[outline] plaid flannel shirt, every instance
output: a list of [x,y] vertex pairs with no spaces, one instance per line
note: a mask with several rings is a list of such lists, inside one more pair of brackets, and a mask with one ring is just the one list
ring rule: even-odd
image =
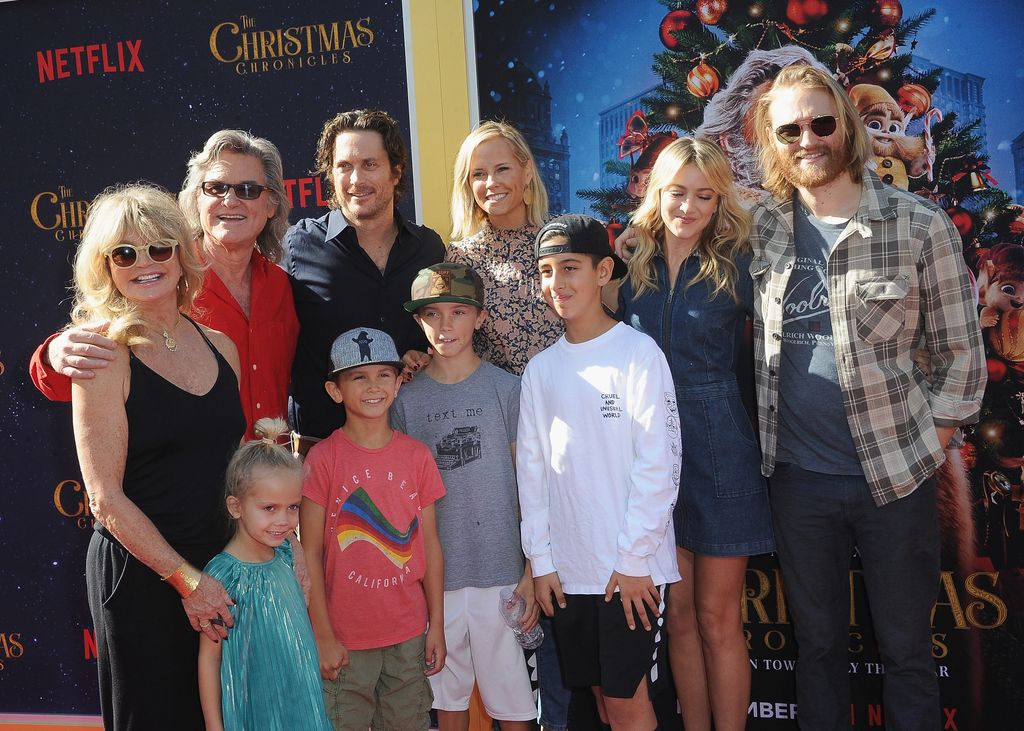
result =
[[[827,258],[827,287],[836,363],[849,428],[874,501],[879,506],[908,495],[945,460],[934,426],[960,426],[977,421],[986,380],[985,358],[974,295],[962,253],[961,238],[943,210],[914,194],[883,185],[875,174],[865,170],[860,206]],[[794,260],[793,200],[763,202],[754,208],[751,239],[754,255],[750,268],[754,286],[756,376],[763,473],[769,477],[774,468],[778,429],[779,375],[784,299]],[[922,343],[930,355],[933,379],[929,384],[912,357]]]

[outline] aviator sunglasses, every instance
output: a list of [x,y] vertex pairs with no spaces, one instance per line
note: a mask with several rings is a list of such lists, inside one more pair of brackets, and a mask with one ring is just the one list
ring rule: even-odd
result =
[[169,261],[172,257],[179,242],[172,240],[159,240],[142,246],[136,246],[132,244],[123,243],[110,250],[106,255],[116,267],[126,269],[135,266],[138,261],[140,252],[145,251],[153,263],[163,263]]
[[219,181],[206,181],[201,184],[201,188],[204,194],[213,197],[224,198],[230,190],[234,190],[237,197],[244,200],[254,200],[260,197],[263,192],[269,187],[252,182],[244,182],[236,184],[232,184]]
[[826,138],[833,134],[837,127],[836,117],[829,115],[815,117],[808,122],[784,124],[774,130],[777,139],[784,145],[789,145],[795,142],[800,138],[803,127],[807,125],[813,134],[820,138]]

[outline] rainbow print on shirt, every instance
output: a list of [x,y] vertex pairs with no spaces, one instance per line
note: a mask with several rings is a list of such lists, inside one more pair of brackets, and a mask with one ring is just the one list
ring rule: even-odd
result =
[[418,517],[413,517],[406,531],[401,532],[386,519],[364,490],[359,487],[346,501],[340,510],[336,533],[340,548],[343,552],[348,546],[360,541],[365,541],[376,547],[390,561],[397,567],[401,569],[413,556],[412,543],[418,524]]

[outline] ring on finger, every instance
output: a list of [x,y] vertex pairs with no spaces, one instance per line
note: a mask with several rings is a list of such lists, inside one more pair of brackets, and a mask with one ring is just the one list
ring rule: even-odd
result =
[[207,620],[204,620],[199,622],[199,627],[203,629],[207,628],[211,626],[211,621]]

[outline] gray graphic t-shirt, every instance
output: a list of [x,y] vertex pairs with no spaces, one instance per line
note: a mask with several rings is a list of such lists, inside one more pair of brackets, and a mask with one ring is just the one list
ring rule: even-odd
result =
[[794,233],[796,258],[785,296],[780,367],[779,426],[777,461],[794,463],[807,470],[828,474],[849,475],[863,474],[850,433],[837,372],[828,297],[826,259],[848,223],[826,224],[813,216],[798,201],[794,208]]
[[436,504],[438,530],[445,560],[445,592],[468,587],[484,588],[518,583],[524,569],[519,527],[518,492],[510,445],[515,442],[519,415],[520,379],[484,361],[472,375],[457,384],[441,384],[425,373],[418,374],[413,381],[402,386],[390,413],[393,427],[425,443],[433,452],[447,492]]

